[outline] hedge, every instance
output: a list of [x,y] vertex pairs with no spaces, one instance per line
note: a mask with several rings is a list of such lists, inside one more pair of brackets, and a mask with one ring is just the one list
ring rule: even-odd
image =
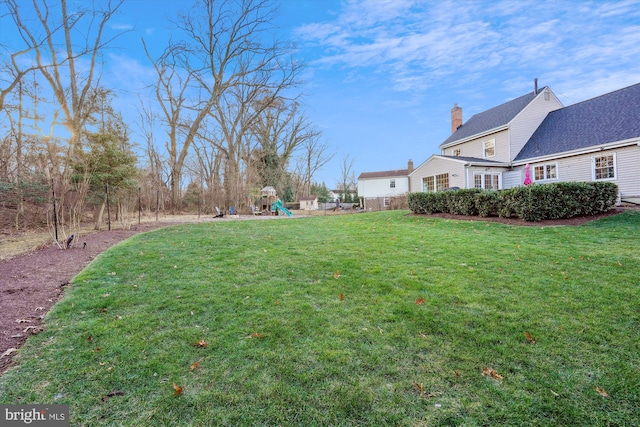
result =
[[615,205],[618,195],[618,186],[610,182],[561,182],[548,184],[534,184],[527,186],[521,186],[499,191],[475,189],[449,190],[433,193],[409,193],[408,204],[411,211],[418,214],[447,213],[472,216],[479,215],[485,217],[490,216],[515,217],[528,221],[539,221],[547,219],[560,219],[583,215],[591,215],[610,210]]

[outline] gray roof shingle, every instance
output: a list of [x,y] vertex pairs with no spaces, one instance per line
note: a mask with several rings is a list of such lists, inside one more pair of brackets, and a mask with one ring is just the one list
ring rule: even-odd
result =
[[[507,124],[537,96],[531,92],[522,96],[490,109],[474,115],[466,122],[461,125],[457,130],[440,145],[441,147],[450,143],[470,137]],[[542,88],[538,93],[542,92],[546,88]]]
[[640,137],[640,83],[616,91],[550,112],[513,161],[518,161],[596,146],[603,144]]
[[403,169],[399,170],[380,171],[376,172],[364,172],[359,175],[358,178],[359,179],[386,178],[387,177],[403,177],[408,176],[409,172],[408,169]]

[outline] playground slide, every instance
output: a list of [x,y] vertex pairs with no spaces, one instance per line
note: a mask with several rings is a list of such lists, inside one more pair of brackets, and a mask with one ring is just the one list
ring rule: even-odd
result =
[[272,210],[278,209],[277,210],[281,212],[282,212],[288,216],[289,217],[293,216],[293,214],[287,209],[283,206],[281,201],[279,198],[272,206]]

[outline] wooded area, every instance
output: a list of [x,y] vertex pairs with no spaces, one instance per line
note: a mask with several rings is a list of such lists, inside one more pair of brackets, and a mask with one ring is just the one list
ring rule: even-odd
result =
[[139,42],[155,75],[134,111],[117,111],[114,106],[117,89],[105,86],[102,76],[105,50],[114,45],[122,34],[106,30],[125,0],[97,2],[69,2],[65,0],[2,0],[0,16],[4,30],[16,32],[20,45],[3,43],[0,47],[0,226],[19,230],[51,224],[54,219],[73,226],[92,220],[100,228],[108,201],[115,219],[123,219],[140,209],[146,212],[213,211],[216,206],[244,211],[265,185],[273,186],[284,201],[292,201],[327,189],[314,182],[314,175],[334,156],[321,140],[321,133],[305,116],[300,89],[300,74],[305,64],[296,57],[294,44],[277,39],[272,24],[276,12],[270,0],[199,0],[175,17],[174,28],[162,54],[154,55],[144,39]]

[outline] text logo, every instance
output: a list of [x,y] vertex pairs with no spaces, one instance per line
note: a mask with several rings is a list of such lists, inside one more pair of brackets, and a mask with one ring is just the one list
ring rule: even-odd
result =
[[24,425],[43,427],[69,427],[69,405],[0,405],[0,421],[2,426],[26,426]]

